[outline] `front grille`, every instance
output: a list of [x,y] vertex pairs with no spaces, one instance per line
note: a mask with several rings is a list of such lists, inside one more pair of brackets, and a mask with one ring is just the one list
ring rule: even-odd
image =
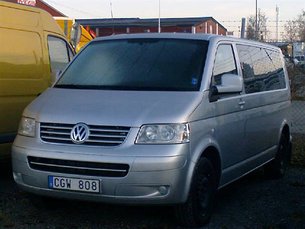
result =
[[67,160],[54,159],[35,157],[29,156],[28,161],[30,168],[41,171],[61,173],[67,174],[84,175],[93,176],[116,177],[122,177],[126,176],[129,170],[129,165],[127,164],[104,163],[90,162],[79,161]]
[[[88,125],[90,132],[89,138],[81,145],[104,146],[116,146],[122,144],[125,140],[128,133],[130,129],[129,127],[111,126],[106,126]],[[43,141],[51,143],[70,144],[76,144],[72,142],[70,135],[72,128],[76,125],[72,124],[68,124],[48,123],[40,123],[40,137]]]

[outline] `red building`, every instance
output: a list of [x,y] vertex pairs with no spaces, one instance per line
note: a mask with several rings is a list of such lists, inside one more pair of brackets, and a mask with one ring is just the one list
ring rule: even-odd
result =
[[[158,18],[149,19],[131,18],[116,18],[112,19],[80,19],[75,21],[79,22],[82,26],[89,27],[95,32],[97,36],[106,36],[114,34],[135,33],[158,32]],[[223,35],[227,35],[227,29],[212,17],[191,17],[187,18],[161,18],[161,32],[171,32],[194,33],[205,33]],[[42,0],[4,0],[10,2],[24,4],[34,6],[43,9],[48,12],[53,16],[65,17],[67,16],[59,11]]]
[[[106,36],[114,34],[135,33],[158,32],[158,18],[151,19],[129,18],[116,18],[112,19],[83,19],[75,20],[84,26],[88,26],[95,31],[97,36]],[[171,32],[194,33],[206,33],[222,35],[226,35],[227,29],[218,22],[212,17],[191,17],[189,18],[161,18],[161,32]]]
[[56,9],[45,2],[41,0],[3,0],[5,1],[15,3],[23,4],[32,6],[40,8],[48,12],[54,17],[54,16],[61,17],[66,17],[66,15],[65,15]]

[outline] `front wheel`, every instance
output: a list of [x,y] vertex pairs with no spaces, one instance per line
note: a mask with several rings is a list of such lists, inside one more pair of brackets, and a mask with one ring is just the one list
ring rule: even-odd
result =
[[212,212],[213,204],[216,191],[216,173],[212,163],[208,159],[203,157],[198,161],[195,169],[187,202],[181,205],[176,206],[175,211],[177,220],[181,226],[190,227],[200,227],[209,222]]
[[275,179],[283,177],[285,173],[290,161],[291,149],[291,145],[289,139],[289,135],[285,134],[282,134],[279,144],[277,153],[274,159],[269,163],[265,166],[264,171],[267,177],[271,178],[275,178]]

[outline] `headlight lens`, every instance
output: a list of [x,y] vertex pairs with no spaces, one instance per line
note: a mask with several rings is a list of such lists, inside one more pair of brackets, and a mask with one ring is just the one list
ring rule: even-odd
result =
[[35,119],[30,118],[22,117],[19,127],[18,133],[21,135],[32,137],[35,137],[35,132],[36,126]]
[[189,142],[190,133],[189,132],[189,125],[187,124],[164,124],[160,125],[146,125],[142,126],[139,132],[138,136],[136,140],[136,144],[172,144],[185,143]]

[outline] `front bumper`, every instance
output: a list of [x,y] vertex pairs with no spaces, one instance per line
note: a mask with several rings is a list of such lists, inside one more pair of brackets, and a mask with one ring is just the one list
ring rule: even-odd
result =
[[[135,145],[123,150],[118,148],[113,150],[113,155],[109,154],[109,150],[101,149],[99,154],[90,152],[90,148],[84,153],[75,152],[64,150],[64,147],[51,146],[50,150],[44,149],[25,148],[14,145],[12,149],[13,175],[16,182],[20,187],[26,191],[41,195],[55,197],[113,203],[140,204],[174,204],[186,202],[188,191],[188,173],[189,163],[193,163],[188,158],[189,144],[179,144],[177,145],[165,145],[161,146]],[[129,170],[126,176],[120,177],[78,175],[70,173],[62,173],[46,171],[31,168],[28,159],[29,156],[33,157],[57,159],[64,161],[66,160],[107,163],[123,163],[129,165]],[[48,176],[56,176],[87,179],[96,179],[100,180],[101,188],[101,192],[97,194],[70,191],[50,189],[48,186]],[[160,156],[160,150],[166,151],[165,156]],[[145,152],[148,156],[140,156],[140,152]],[[103,150],[108,152],[104,154]]]

